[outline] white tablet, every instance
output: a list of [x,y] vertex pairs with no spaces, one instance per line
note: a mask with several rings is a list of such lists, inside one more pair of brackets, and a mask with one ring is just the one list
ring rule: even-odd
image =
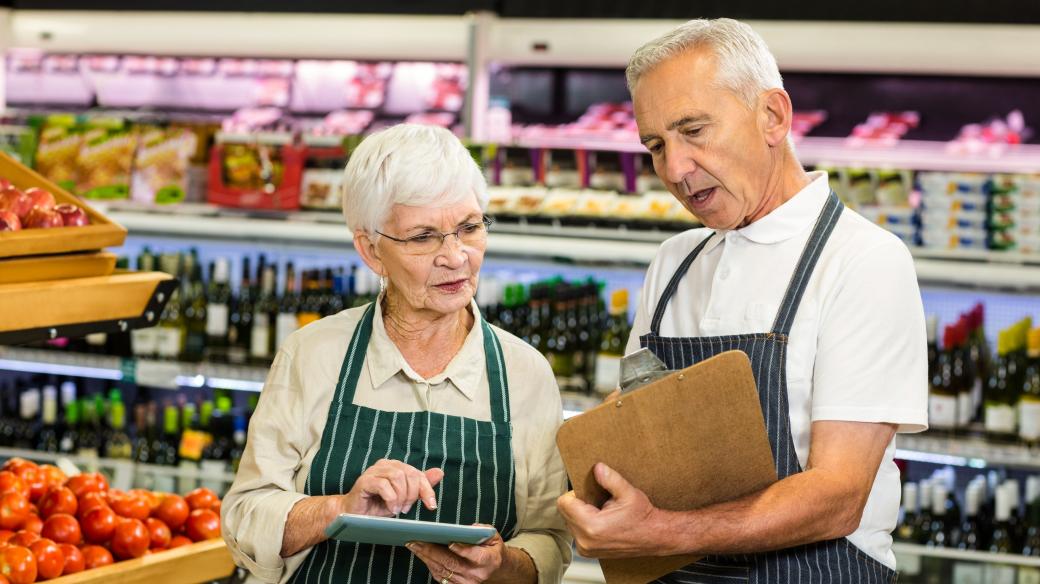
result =
[[330,523],[325,532],[328,537],[343,541],[381,545],[402,546],[409,542],[421,542],[447,545],[452,543],[479,544],[486,542],[494,536],[495,528],[403,519],[347,514],[340,514]]

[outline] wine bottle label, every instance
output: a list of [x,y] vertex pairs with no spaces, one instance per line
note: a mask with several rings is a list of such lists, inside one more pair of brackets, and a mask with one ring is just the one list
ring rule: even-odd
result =
[[250,356],[258,358],[266,358],[270,356],[269,341],[270,343],[270,328],[269,323],[270,319],[268,315],[259,315],[255,315],[251,333]]
[[984,584],[985,580],[984,575],[985,564],[971,562],[956,562],[953,568],[953,584]]
[[958,426],[963,427],[967,426],[971,421],[973,409],[972,406],[972,396],[970,392],[960,392],[958,395]]
[[223,336],[227,334],[228,322],[228,306],[225,304],[210,304],[207,309],[206,333],[210,336]]
[[1018,569],[1018,575],[1017,584],[1040,584],[1040,569],[1033,567],[1020,566]]
[[957,415],[958,397],[954,396],[949,396],[932,393],[929,397],[929,427],[936,429],[952,429],[956,428],[958,419]]
[[987,403],[985,407],[984,422],[985,429],[987,433],[1008,434],[1014,434],[1016,430],[1016,416],[1015,409],[1011,406],[1003,404],[993,403]]
[[156,347],[155,352],[158,356],[166,358],[175,359],[180,355],[182,343],[182,331],[174,327],[158,327],[156,331]]
[[286,338],[293,332],[297,330],[298,324],[297,316],[293,313],[279,313],[276,320],[276,348],[281,347]]
[[619,381],[621,357],[601,353],[596,357],[595,376],[595,390],[599,393],[604,394],[608,394],[618,387]]
[[1015,566],[995,564],[986,564],[986,584],[1016,584],[1016,570]]
[[1030,441],[1035,441],[1040,440],[1040,402],[1024,399],[1019,402],[1019,435],[1023,440]]
[[137,329],[133,330],[131,334],[132,349],[135,355],[150,355],[155,353],[157,340],[156,327],[148,327],[150,328]]

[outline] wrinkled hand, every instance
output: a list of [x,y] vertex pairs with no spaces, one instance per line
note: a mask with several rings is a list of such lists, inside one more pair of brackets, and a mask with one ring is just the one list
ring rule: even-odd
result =
[[503,564],[507,547],[498,532],[484,544],[470,545],[456,543],[446,546],[434,544],[414,542],[407,544],[408,549],[414,553],[429,569],[435,582],[440,582],[446,578],[454,584],[477,584],[487,581]]
[[441,481],[444,475],[441,469],[433,468],[422,471],[400,461],[381,459],[366,470],[355,482],[349,493],[343,496],[342,505],[342,512],[364,515],[389,517],[402,513],[408,513],[416,502],[421,500],[428,509],[433,510],[437,508],[436,497],[433,487]]
[[617,558],[661,555],[661,545],[653,540],[656,531],[650,523],[659,512],[642,491],[632,485],[618,473],[603,463],[597,463],[593,473],[598,483],[612,496],[600,509],[578,499],[572,490],[557,499],[558,509],[568,525],[570,531],[574,536],[577,549],[582,556],[593,558]]

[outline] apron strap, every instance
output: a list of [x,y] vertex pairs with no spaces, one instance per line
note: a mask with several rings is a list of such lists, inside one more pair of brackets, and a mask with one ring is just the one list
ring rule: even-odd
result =
[[502,349],[499,341],[490,324],[477,311],[476,316],[483,328],[483,341],[487,375],[490,394],[491,417],[492,421],[510,423],[510,410],[508,382]]
[[355,330],[347,350],[341,369],[339,380],[339,386],[336,392],[338,405],[352,406],[356,388],[363,366],[372,331],[375,308],[375,302],[369,304]]
[[803,251],[779,309],[772,330],[774,334],[788,335],[790,331],[801,300],[813,271],[825,245],[834,229],[843,210],[844,206],[832,190],[819,216],[808,241]]
[[657,303],[651,324],[650,331],[653,335],[658,335],[660,330],[660,325],[663,319],[664,313],[671,298],[691,265],[708,242],[716,233],[712,232],[694,248],[682,262],[673,275]]

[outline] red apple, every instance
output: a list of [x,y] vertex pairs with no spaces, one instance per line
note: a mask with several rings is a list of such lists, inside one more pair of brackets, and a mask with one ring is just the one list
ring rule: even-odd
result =
[[15,187],[11,186],[4,189],[0,190],[0,210],[10,211],[17,215],[23,221],[33,206],[32,199],[27,196],[21,191]]
[[0,232],[7,231],[19,231],[22,227],[21,222],[16,214],[10,211],[0,211]]
[[89,218],[83,209],[76,205],[68,203],[64,203],[56,206],[54,209],[62,218],[65,226],[82,226],[90,224]]
[[32,209],[26,218],[24,224],[24,228],[44,228],[63,227],[64,223],[60,214],[52,210],[37,207]]
[[48,210],[54,209],[56,201],[53,195],[49,191],[36,187],[25,190],[24,194],[32,200],[32,206]]

